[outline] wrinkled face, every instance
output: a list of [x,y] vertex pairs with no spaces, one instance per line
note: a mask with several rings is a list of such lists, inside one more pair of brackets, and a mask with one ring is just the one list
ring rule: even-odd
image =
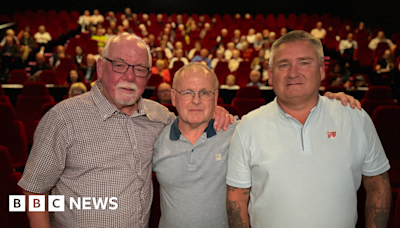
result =
[[325,76],[325,72],[324,65],[320,63],[319,57],[315,47],[310,41],[297,41],[295,42],[285,43],[281,44],[273,57],[273,66],[269,70],[269,82],[273,87],[275,93],[280,100],[288,102],[292,99],[303,99],[307,100],[312,99],[313,96],[317,96],[319,87],[321,82]]
[[[113,71],[111,62],[101,57],[98,60],[97,69],[98,73],[98,77],[101,81],[103,87],[101,92],[110,103],[119,109],[134,105],[144,92],[149,76],[145,78],[139,78],[134,75],[132,67],[129,67],[125,74],[118,73]],[[116,38],[109,44],[107,58],[111,60],[115,60],[132,65],[139,65],[149,67],[149,56],[145,44],[133,36],[125,37],[124,35]]]
[[157,93],[158,98],[161,103],[170,103],[171,101],[171,87],[170,85],[166,83],[163,83],[159,85]]
[[[187,100],[182,99],[180,94],[173,90],[171,93],[172,99],[172,104],[176,107],[179,114],[179,121],[189,124],[201,125],[210,121],[212,117],[217,103],[218,95],[218,90],[216,90],[214,95],[212,99],[207,101],[200,99],[198,94],[195,95],[193,99]],[[209,91],[214,92],[215,88],[215,83],[211,74],[206,70],[202,68],[198,67],[199,68],[193,68],[186,70],[187,71],[182,73],[184,74],[179,76],[176,86],[175,90],[180,91],[187,90],[191,90],[195,92],[204,91]]]
[[79,75],[78,77],[78,72],[74,70],[72,70],[71,72],[70,70],[69,76],[72,83],[77,82]]

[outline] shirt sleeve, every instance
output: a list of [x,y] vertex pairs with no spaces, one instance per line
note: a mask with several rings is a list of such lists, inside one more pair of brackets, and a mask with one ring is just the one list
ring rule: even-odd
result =
[[249,163],[249,159],[247,155],[247,150],[244,145],[241,137],[239,131],[239,126],[243,123],[240,123],[236,129],[232,137],[229,150],[228,163],[226,182],[227,185],[238,188],[247,188],[251,187],[251,168]]
[[366,155],[362,169],[362,174],[366,176],[375,176],[383,173],[389,170],[390,166],[382,145],[372,121],[366,112],[363,112],[365,120],[364,130],[367,140],[368,145],[367,146],[367,151]]
[[68,134],[67,124],[56,111],[50,110],[41,120],[35,132],[34,139],[34,143],[25,168],[24,173],[18,185],[27,191],[39,194],[43,194],[49,192],[56,184],[64,170],[65,166],[65,161],[67,149],[70,144],[70,140]]

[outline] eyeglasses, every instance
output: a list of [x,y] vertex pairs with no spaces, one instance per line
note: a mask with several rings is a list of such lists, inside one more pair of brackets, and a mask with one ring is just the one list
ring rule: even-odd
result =
[[215,93],[215,90],[214,92],[210,91],[201,91],[197,92],[197,93],[192,90],[186,90],[178,91],[174,89],[173,90],[180,94],[181,98],[185,100],[190,100],[194,99],[195,95],[198,94],[200,99],[206,101],[211,100],[213,97]]
[[109,58],[103,58],[111,62],[112,66],[112,70],[117,73],[124,74],[126,73],[130,65],[132,67],[134,75],[137,77],[142,78],[146,78],[148,75],[150,71],[150,68],[144,66],[136,65],[131,65],[123,62],[107,59]]

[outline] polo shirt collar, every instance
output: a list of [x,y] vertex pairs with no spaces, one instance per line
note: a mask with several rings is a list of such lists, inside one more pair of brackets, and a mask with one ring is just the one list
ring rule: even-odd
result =
[[[181,133],[178,126],[179,118],[176,118],[172,124],[171,126],[170,133],[170,140],[175,141],[179,140]],[[204,132],[206,132],[207,136],[207,138],[210,138],[216,135],[216,132],[213,126],[214,122],[214,119],[213,119],[211,120],[210,120],[207,127]]]
[[[289,118],[287,117],[293,118],[293,117],[284,111],[280,106],[277,100],[277,97],[275,97],[274,102],[275,102],[277,107],[278,107],[279,113],[280,113],[286,117]],[[316,110],[321,106],[320,103],[322,102],[321,95],[318,96],[318,101],[316,106],[310,111],[310,114],[314,112]]]
[[[96,81],[91,91],[92,91],[92,96],[93,100],[97,107],[100,115],[101,116],[103,121],[107,120],[109,118],[116,113],[120,113],[121,111],[114,107],[103,95],[100,90],[102,87],[101,81]],[[141,97],[138,101],[138,111],[134,111],[131,115],[130,117],[134,117],[146,115],[152,122],[153,118],[153,117],[148,108],[143,98]]]

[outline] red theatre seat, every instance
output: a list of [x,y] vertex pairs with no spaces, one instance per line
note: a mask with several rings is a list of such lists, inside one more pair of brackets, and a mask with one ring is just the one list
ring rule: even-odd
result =
[[6,146],[11,154],[13,162],[13,168],[20,168],[24,166],[27,160],[28,156],[28,145],[26,137],[25,129],[23,123],[17,119],[16,112],[14,108],[11,104],[4,103],[0,103],[0,145]]
[[386,154],[389,160],[391,167],[389,171],[390,180],[392,187],[400,187],[400,155],[399,151],[400,145],[400,130],[400,106],[380,106],[375,109],[372,118],[378,134],[381,141]]
[[18,195],[22,194],[22,190],[17,184],[21,177],[21,173],[13,171],[12,163],[12,159],[6,147],[0,145],[0,205],[2,205],[0,208],[0,213],[1,227],[6,228],[25,228],[29,227],[29,222],[26,213],[10,212],[8,210],[8,201],[9,195]]
[[25,70],[21,69],[15,69],[10,72],[10,78],[7,79],[7,83],[10,84],[25,84],[23,83],[27,82],[28,77],[27,76],[27,72]]
[[33,140],[33,136],[35,129],[35,124],[36,120],[41,118],[41,109],[44,104],[50,102],[54,102],[54,98],[49,94],[48,90],[43,83],[35,82],[30,82],[25,84],[22,90],[22,94],[18,96],[16,106],[17,115],[19,120],[23,122],[26,130],[28,142],[31,143]]
[[241,117],[251,111],[265,104],[265,99],[261,97],[261,92],[258,87],[243,87],[238,90],[236,96],[232,101],[232,105],[236,106],[238,109],[239,113],[239,117]]
[[6,103],[11,104],[9,97],[6,95],[2,87],[1,82],[0,84],[0,103]]
[[46,84],[51,84],[58,85],[60,84],[58,80],[56,72],[52,70],[43,70],[38,80],[38,82],[42,82]]
[[156,86],[163,82],[163,78],[160,75],[156,74],[152,74],[149,80],[148,81],[147,86]]
[[392,92],[390,87],[384,86],[371,86],[365,94],[365,98],[361,100],[361,105],[366,112],[371,116],[376,108],[381,105],[397,105],[392,97]]

